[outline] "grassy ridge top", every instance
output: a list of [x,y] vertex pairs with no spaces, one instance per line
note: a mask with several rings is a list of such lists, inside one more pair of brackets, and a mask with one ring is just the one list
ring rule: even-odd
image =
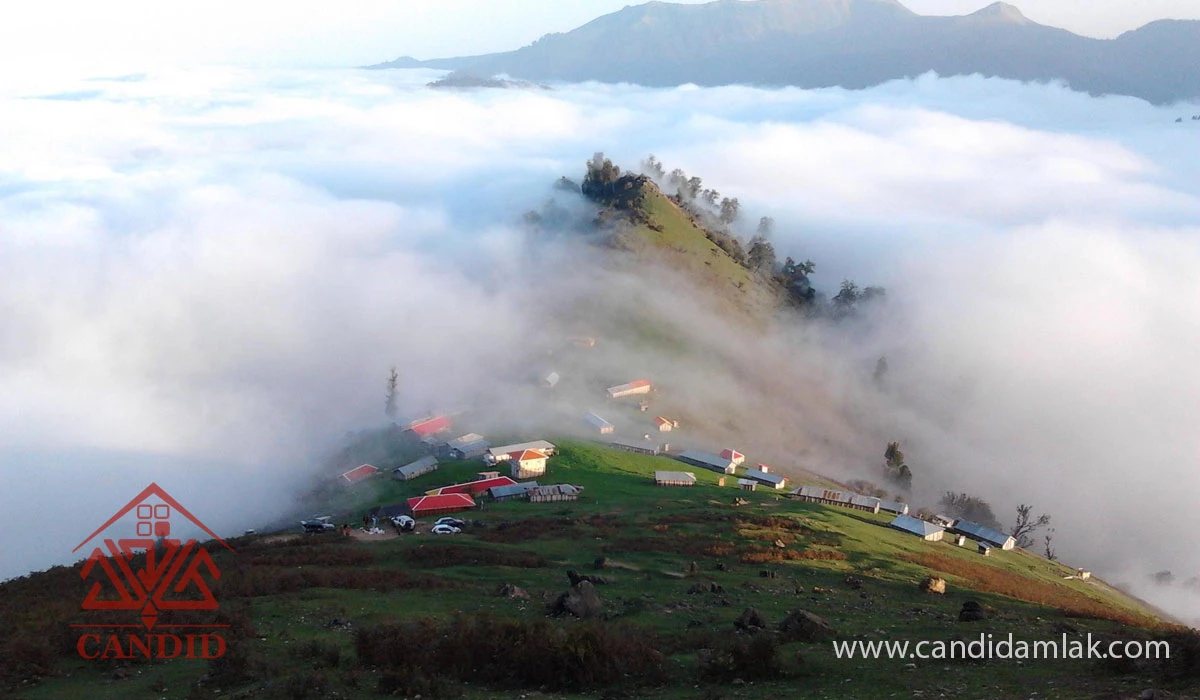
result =
[[628,225],[619,230],[614,242],[619,247],[683,273],[695,281],[697,285],[724,303],[727,311],[733,311],[752,320],[766,319],[779,304],[779,296],[768,280],[756,276],[713,241],[704,227],[647,178],[636,180],[636,195],[621,200],[629,206]]
[[[1,586],[7,683],[16,680],[22,698],[212,697],[216,688],[233,697],[377,697],[390,672],[362,661],[362,636],[418,619],[429,633],[449,634],[469,620],[531,626],[545,636],[594,629],[570,620],[546,620],[545,601],[567,588],[566,569],[603,576],[608,582],[598,586],[612,634],[633,634],[662,653],[664,680],[623,690],[639,697],[695,698],[699,687],[728,688],[704,673],[706,653],[736,640],[733,623],[746,607],[756,608],[772,625],[797,608],[821,616],[838,630],[839,638],[868,640],[973,639],[985,633],[1033,641],[1092,633],[1109,638],[1145,638],[1164,625],[1151,610],[1099,583],[1064,579],[1069,569],[1021,551],[997,552],[989,559],[947,543],[927,543],[887,527],[888,517],[789,500],[776,492],[747,492],[717,485],[718,476],[666,458],[626,453],[591,443],[564,441],[542,483],[571,483],[585,487],[580,501],[564,503],[495,502],[466,516],[481,523],[454,537],[413,534],[371,540],[327,535],[260,535],[233,540],[238,553],[214,552],[223,575],[217,589],[223,613],[233,624],[228,660],[211,663],[183,660],[152,664],[131,662],[114,682],[114,663],[81,662],[61,630],[79,608],[58,601],[84,592],[76,569],[62,568]],[[1065,660],[1054,663],[976,662],[918,662],[919,674],[907,669],[908,660],[837,660],[830,645],[784,642],[772,649],[775,673],[736,687],[736,697],[869,697],[883,690],[908,694],[943,693],[955,697],[1025,697],[1031,681],[1060,698],[1094,697],[1113,683],[1092,661]],[[459,461],[409,483],[386,481],[349,493],[339,517],[352,521],[368,509],[474,476],[479,463]],[[12,659],[30,658],[30,649],[46,638],[61,640],[39,682],[20,684]],[[656,469],[695,472],[697,487],[659,488],[651,478]],[[958,623],[957,612],[968,598],[992,608],[990,620]],[[921,594],[916,584],[933,572],[949,581],[946,595]],[[498,697],[474,685],[453,684],[453,693],[469,698]],[[431,639],[411,639],[406,663],[419,663]],[[506,583],[526,590],[530,598],[508,598],[495,594]],[[595,686],[571,697],[611,697],[612,690]],[[592,566],[599,556],[609,565],[599,572]],[[1131,682],[1150,683],[1144,674]]]

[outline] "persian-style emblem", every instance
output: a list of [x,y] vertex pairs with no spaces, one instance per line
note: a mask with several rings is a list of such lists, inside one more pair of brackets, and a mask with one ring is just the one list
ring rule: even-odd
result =
[[[95,544],[81,571],[81,578],[93,581],[82,604],[82,610],[137,613],[140,621],[73,625],[73,627],[137,630],[124,634],[83,634],[76,647],[83,658],[130,658],[141,655],[151,658],[215,658],[225,653],[225,639],[210,631],[227,625],[198,623],[160,622],[160,613],[171,611],[216,611],[219,606],[209,584],[220,579],[220,572],[207,549],[193,539],[184,542],[172,537],[172,518],[182,516],[227,549],[233,549],[157,484],[152,483],[74,549],[78,553],[131,513],[137,518],[133,537],[105,538]],[[167,629],[192,631],[176,635]]]

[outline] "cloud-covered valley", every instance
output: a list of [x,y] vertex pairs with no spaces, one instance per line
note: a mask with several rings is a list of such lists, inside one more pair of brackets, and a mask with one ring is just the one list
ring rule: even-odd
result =
[[[530,242],[519,221],[551,196],[558,176],[578,177],[595,150],[633,168],[650,152],[741,201],[748,220],[773,216],[777,252],[817,262],[816,285],[831,294],[844,277],[887,287],[887,304],[853,327],[791,324],[717,343],[704,358],[630,357],[639,370],[656,372],[699,407],[721,394],[742,418],[769,405],[777,415],[741,447],[754,456],[839,477],[873,476],[886,439],[901,440],[917,474],[916,497],[932,506],[943,489],[976,491],[992,501],[1003,520],[1022,501],[1054,515],[1061,556],[1136,586],[1157,569],[1200,575],[1200,552],[1171,544],[1157,533],[1197,530],[1200,444],[1200,185],[1198,107],[1156,108],[1131,98],[1091,98],[1051,85],[926,77],[863,91],[684,87],[672,90],[593,85],[465,92],[427,89],[430,72],[262,72],[212,69],[0,89],[0,479],[0,505],[11,520],[31,524],[0,533],[0,577],[65,561],[75,543],[152,478],[190,503],[221,531],[235,532],[286,512],[329,448],[344,432],[382,423],[382,381],[389,365],[403,368],[405,412],[464,401],[493,402],[528,368],[529,348],[571,324],[565,301],[602,292],[619,309],[636,307],[662,283],[650,306],[697,343],[729,332],[685,287],[604,267],[583,245]],[[881,354],[891,367],[883,391],[866,380]],[[1185,598],[1171,609],[1196,618],[1200,605]],[[733,374],[712,377],[713,356]]]

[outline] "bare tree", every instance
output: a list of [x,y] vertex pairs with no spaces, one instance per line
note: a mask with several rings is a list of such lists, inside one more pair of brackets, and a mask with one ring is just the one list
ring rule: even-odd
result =
[[397,369],[394,365],[390,370],[386,383],[385,414],[390,418],[395,418],[397,407],[396,403],[399,377]]
[[1046,514],[1041,514],[1036,518],[1032,518],[1032,505],[1022,504],[1017,507],[1017,520],[1009,533],[1022,548],[1028,548],[1033,545],[1034,541],[1032,537],[1033,533],[1040,529],[1049,525],[1052,518]]
[[1043,538],[1045,547],[1044,552],[1047,559],[1051,561],[1056,561],[1057,559],[1056,551],[1052,545],[1055,532],[1055,528],[1050,528],[1045,534]]

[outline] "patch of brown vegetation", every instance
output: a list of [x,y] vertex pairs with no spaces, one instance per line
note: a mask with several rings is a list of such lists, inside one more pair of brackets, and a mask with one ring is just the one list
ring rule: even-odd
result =
[[259,566],[240,565],[222,572],[222,577],[214,593],[219,598],[249,598],[288,593],[314,588],[369,590],[382,592],[418,589],[440,589],[456,587],[457,583],[428,574],[414,574],[401,570],[352,567],[307,566],[303,567]]
[[[661,683],[664,677],[662,653],[656,648],[655,636],[645,629],[598,621],[563,624],[547,620],[517,621],[501,620],[488,616],[460,616],[445,622],[429,619],[399,622],[360,628],[355,638],[358,663],[379,669],[396,683],[380,690],[395,694],[428,694],[436,682],[461,682],[508,689],[525,688],[559,691],[580,691],[619,683],[623,686]],[[420,653],[413,653],[413,640],[421,640]]]
[[1040,581],[991,566],[937,553],[901,554],[903,559],[927,568],[963,579],[973,590],[1003,595],[1035,604],[1059,609],[1066,616],[1109,620],[1140,627],[1162,627],[1161,623],[1147,616],[1116,608],[1091,598],[1065,585]]
[[539,568],[548,566],[548,561],[540,555],[523,551],[504,551],[469,545],[448,544],[438,544],[420,545],[404,552],[405,560],[415,566],[427,568],[441,568],[455,566],[503,566],[519,568]]
[[769,548],[755,547],[741,553],[739,558],[742,563],[751,564],[759,564],[789,561],[842,561],[848,559],[845,554],[837,550],[821,549],[811,549],[797,550],[774,547]]
[[543,538],[567,538],[584,536],[584,528],[588,522],[570,518],[552,518],[541,517],[510,521],[503,521],[496,523],[491,528],[478,531],[476,535],[482,541],[498,543],[517,543]]

